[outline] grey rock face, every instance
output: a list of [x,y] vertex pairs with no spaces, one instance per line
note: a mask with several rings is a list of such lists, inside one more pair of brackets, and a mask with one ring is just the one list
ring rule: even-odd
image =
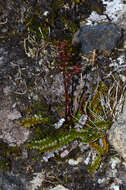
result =
[[4,174],[3,172],[0,172],[0,186],[2,189],[3,190],[26,190],[26,188],[22,182],[20,177],[8,174]]
[[76,45],[80,44],[81,45],[81,49],[82,53],[87,54],[91,52],[95,49],[110,50],[116,47],[116,46],[118,42],[121,37],[121,33],[119,28],[115,25],[113,24],[109,24],[105,23],[107,24],[88,25],[85,26],[80,28],[80,30],[75,33],[72,43],[74,44],[72,45]]
[[9,144],[10,146],[14,146],[22,144],[26,139],[27,141],[27,139],[29,135],[29,131],[20,126],[19,126],[15,123],[13,121],[20,118],[21,116],[19,112],[15,110],[16,111],[11,112],[8,110],[1,110],[0,113],[0,138],[4,140],[3,141]]
[[0,79],[4,77],[3,76],[5,73],[5,68],[7,67],[8,63],[8,52],[4,49],[6,48],[0,48]]
[[108,138],[111,145],[113,145],[113,146],[118,153],[122,156],[125,161],[126,159],[126,102],[125,100],[123,111],[121,115],[117,121],[117,122],[114,123],[108,133],[109,133],[109,137]]
[[43,65],[42,71],[43,69],[43,77],[41,79],[40,94],[44,97],[47,102],[49,102],[54,105],[58,103],[62,103],[60,102],[64,101],[63,94],[64,96],[64,88],[63,81],[63,77],[61,73],[56,73],[56,71],[52,69],[51,71],[51,69],[49,70],[47,65],[48,65],[46,60],[42,59],[39,62],[39,64]]
[[34,178],[31,180],[25,178],[25,176],[17,175],[13,174],[13,172],[10,173],[10,172],[5,173],[5,172],[0,171],[0,188],[2,188],[2,190],[34,190],[38,189],[39,185],[40,186],[43,179],[43,175],[40,173],[36,173],[34,174]]

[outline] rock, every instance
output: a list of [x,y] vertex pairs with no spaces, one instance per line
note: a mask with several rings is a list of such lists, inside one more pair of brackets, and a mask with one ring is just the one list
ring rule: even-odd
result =
[[[28,139],[29,135],[29,130],[26,129],[22,126],[21,126],[17,123],[15,121],[22,117],[21,116],[20,112],[15,109],[12,112],[10,109],[10,105],[6,105],[10,102],[5,98],[3,102],[1,99],[1,107],[5,106],[0,111],[0,137],[3,141],[4,142],[10,145],[10,146],[14,146],[18,145],[18,146],[23,143]],[[11,104],[11,101],[10,103]]]
[[108,16],[112,21],[113,22],[115,23],[118,19],[120,16],[120,14],[124,13],[126,8],[126,6],[125,1],[121,0],[113,0],[109,1],[103,0],[103,2],[105,5],[106,9],[104,13],[105,15],[109,15]]
[[2,76],[4,76],[6,69],[8,65],[8,53],[6,49],[4,48],[0,48],[0,81],[2,77],[3,79],[4,77]]
[[64,89],[63,78],[62,73],[57,73],[56,74],[55,69],[50,70],[48,69],[48,65],[47,60],[41,59],[39,62],[40,65],[42,65],[43,75],[44,76],[39,79],[39,84],[41,83],[41,87],[40,84],[38,87],[40,91],[40,96],[44,97],[47,103],[54,106],[51,106],[51,111],[55,112],[57,108],[56,108],[58,104],[60,104],[64,103]]
[[[26,189],[28,190],[36,190],[37,188],[41,186],[42,182],[43,180],[44,182],[44,177],[43,173],[36,173],[35,172],[34,177],[32,181],[30,181],[31,187],[31,189],[29,188]],[[28,186],[30,187],[30,185]]]
[[119,190],[120,189],[119,184],[112,183],[110,187],[110,189],[115,190]]
[[17,176],[9,173],[5,173],[0,171],[0,189],[5,190],[26,190],[26,189],[25,183],[22,182],[26,180],[20,177],[22,176]]
[[39,187],[40,187],[42,182],[44,178],[43,179],[43,174],[41,173],[34,173],[34,176],[32,180],[31,181],[26,178],[26,176],[18,175],[20,174],[14,174],[13,172],[9,173],[11,172],[2,172],[0,169],[0,190],[1,190],[2,187],[2,190],[35,190]]
[[123,166],[121,167],[120,168],[120,169],[118,173],[119,178],[122,182],[123,185],[124,183],[125,187],[124,189],[126,189],[126,167],[125,163],[121,165]]
[[88,25],[85,26],[80,28],[80,30],[76,32],[72,41],[72,44],[76,46],[76,45],[80,44],[81,45],[81,49],[82,53],[87,54],[91,52],[96,49],[108,50],[108,51],[115,48],[116,47],[118,42],[121,37],[121,32],[119,28],[115,25],[113,24],[109,24],[105,23],[107,24]]
[[20,112],[16,111],[18,110],[13,110],[15,111],[9,113],[8,115],[8,119],[11,120],[13,120],[21,118],[21,116]]
[[105,15],[101,15],[97,14],[94,10],[87,19],[87,22],[90,26],[90,24],[94,24],[95,23],[96,24],[106,22],[108,22],[108,20]]
[[69,190],[61,185],[58,185],[54,188],[53,188],[49,190]]
[[122,114],[120,116],[117,120],[112,126],[108,133],[108,139],[110,144],[113,145],[113,146],[118,153],[122,156],[125,161],[126,161],[126,99],[125,101]]
[[69,159],[68,162],[71,166],[75,166],[79,164],[81,161],[82,163],[83,158],[82,157],[78,157],[80,158],[77,158],[77,160],[73,159]]
[[124,44],[124,48],[126,48],[126,13],[125,15],[126,11],[126,8],[125,8],[118,17],[117,22],[116,20],[116,24],[123,30],[123,38]]

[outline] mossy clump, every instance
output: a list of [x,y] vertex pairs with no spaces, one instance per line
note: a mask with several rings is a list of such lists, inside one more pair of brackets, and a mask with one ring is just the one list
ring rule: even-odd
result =
[[10,170],[11,166],[11,161],[13,157],[13,160],[15,160],[21,156],[21,149],[19,147],[15,146],[16,147],[11,147],[5,143],[3,142],[1,142],[0,145],[0,156],[1,154],[0,159],[0,169],[6,170],[4,171]]
[[[25,119],[21,121],[22,125],[24,125],[27,129],[27,127],[29,128],[34,126],[38,124],[42,124],[50,126],[58,121],[57,117],[58,113],[57,114],[52,112],[51,109],[50,105],[46,103],[44,99],[42,98],[38,100],[33,103],[27,107],[26,108],[25,113],[26,111],[26,119]],[[60,106],[60,111],[62,111],[62,106]]]

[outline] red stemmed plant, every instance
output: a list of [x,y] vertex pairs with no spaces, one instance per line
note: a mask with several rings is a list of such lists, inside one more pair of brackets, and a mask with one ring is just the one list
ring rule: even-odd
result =
[[72,110],[72,104],[71,106],[72,99],[70,91],[71,78],[72,80],[73,75],[79,74],[81,70],[82,69],[80,65],[73,65],[71,66],[70,62],[72,59],[72,51],[70,46],[68,42],[66,41],[62,41],[64,42],[58,42],[56,43],[57,49],[57,60],[59,64],[58,63],[58,68],[63,74],[63,78],[65,94],[65,117],[67,121],[69,118],[71,125],[71,127],[73,127],[73,123]]

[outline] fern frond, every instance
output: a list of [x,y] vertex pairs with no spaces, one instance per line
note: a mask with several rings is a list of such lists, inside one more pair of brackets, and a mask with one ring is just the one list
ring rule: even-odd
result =
[[99,115],[101,115],[102,112],[103,114],[103,107],[101,105],[101,100],[103,96],[107,93],[107,86],[103,83],[105,82],[100,82],[99,86],[90,103],[89,104],[89,108],[94,112]]
[[40,117],[36,115],[35,116],[27,118],[26,119],[21,121],[21,123],[25,128],[29,128],[34,126],[38,124],[47,124],[48,120],[48,117]]
[[84,130],[78,131],[74,129],[61,135],[56,135],[56,137],[55,138],[50,136],[47,137],[41,140],[35,141],[32,142],[27,145],[30,149],[40,150],[38,151],[42,152],[46,152],[50,151],[55,150],[64,146],[77,139],[79,139],[84,143],[88,143],[98,139],[99,136],[100,135],[94,132],[89,131],[88,129]]
[[95,160],[92,165],[88,167],[88,171],[91,171],[93,173],[98,169],[101,163],[102,159],[103,158],[99,155]]
[[102,156],[106,155],[108,152],[109,148],[109,144],[107,143],[106,136],[104,133],[102,136],[102,142],[103,146],[100,146],[98,143],[94,142],[90,143],[90,146],[98,152],[98,155],[94,161],[91,165],[91,166],[88,167],[88,171],[90,171],[95,172],[100,166],[102,160]]

